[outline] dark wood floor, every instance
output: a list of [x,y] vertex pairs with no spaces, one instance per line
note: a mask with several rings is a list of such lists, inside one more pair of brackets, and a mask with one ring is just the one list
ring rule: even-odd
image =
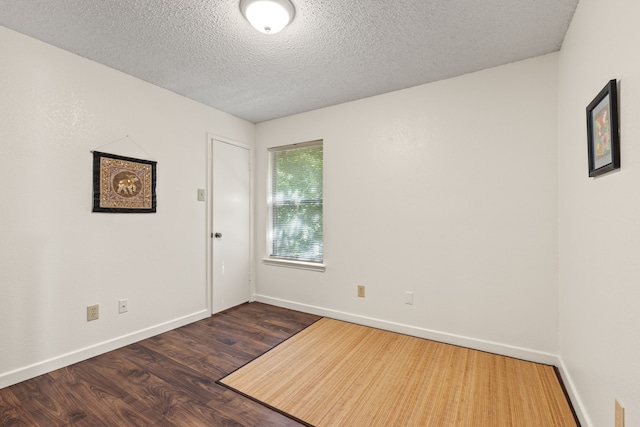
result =
[[292,420],[215,383],[219,379],[253,359],[317,320],[317,316],[283,309],[259,303],[242,305],[209,318],[76,364],[0,390],[0,426],[40,426],[44,427],[69,426],[301,426]]

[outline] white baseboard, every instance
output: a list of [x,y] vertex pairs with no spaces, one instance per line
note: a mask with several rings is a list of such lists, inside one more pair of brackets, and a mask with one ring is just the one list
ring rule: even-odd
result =
[[589,417],[585,407],[576,389],[562,358],[558,356],[558,364],[556,365],[558,369],[568,395],[571,402],[582,427],[594,427]]
[[[568,394],[582,427],[592,427],[592,424],[563,361],[559,356],[549,353],[477,339],[369,317],[257,294],[252,300],[272,305],[354,323],[464,347],[555,366],[559,371]],[[96,356],[209,317],[208,309],[169,321],[100,343],[11,371],[0,374],[0,389]]]
[[131,333],[80,349],[11,371],[0,374],[0,389],[70,365],[151,337],[203,319],[210,316],[209,310],[203,310]]
[[558,361],[557,355],[524,348],[443,332],[423,328],[345,312],[335,310],[257,294],[255,297],[256,301],[308,313],[372,327],[454,345],[502,355],[549,365],[557,365]]

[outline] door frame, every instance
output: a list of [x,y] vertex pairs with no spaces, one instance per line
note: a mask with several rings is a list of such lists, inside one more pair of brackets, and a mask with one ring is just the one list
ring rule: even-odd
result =
[[206,233],[205,237],[206,243],[206,294],[207,310],[211,316],[213,313],[213,296],[214,292],[213,273],[214,238],[213,237],[213,207],[214,199],[213,195],[214,163],[214,145],[216,141],[229,144],[249,151],[250,207],[250,227],[249,232],[250,244],[249,253],[250,270],[249,274],[250,286],[249,292],[250,296],[249,302],[255,301],[255,264],[254,260],[255,246],[255,233],[254,178],[254,148],[248,144],[207,132],[207,180],[205,188],[206,196]]

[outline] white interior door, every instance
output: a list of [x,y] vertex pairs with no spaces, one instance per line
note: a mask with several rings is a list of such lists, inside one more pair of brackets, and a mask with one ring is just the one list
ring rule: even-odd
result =
[[250,211],[251,207],[250,162],[250,149],[222,141],[213,140],[213,173],[212,194],[213,230],[214,236],[212,240],[213,271],[212,296],[212,312],[216,313],[250,300],[251,290],[251,242]]

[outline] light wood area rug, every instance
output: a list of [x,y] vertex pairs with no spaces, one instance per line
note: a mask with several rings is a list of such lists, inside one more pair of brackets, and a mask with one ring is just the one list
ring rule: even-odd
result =
[[576,426],[577,422],[553,367],[431,341],[330,319],[324,318],[218,382],[310,426],[439,426],[546,426]]

